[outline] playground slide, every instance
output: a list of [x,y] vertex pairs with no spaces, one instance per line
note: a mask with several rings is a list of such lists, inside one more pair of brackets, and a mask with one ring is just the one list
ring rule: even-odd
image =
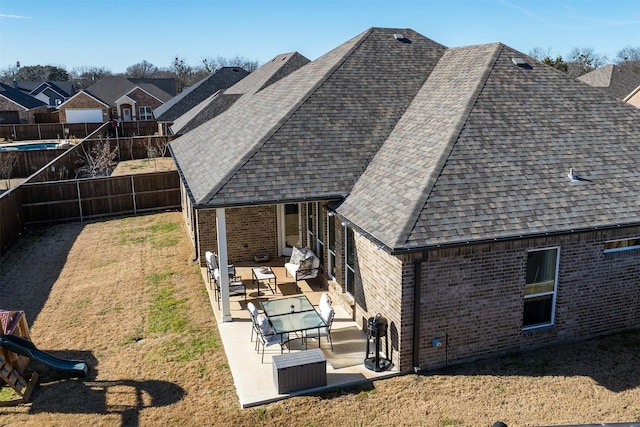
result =
[[64,371],[79,377],[85,377],[88,373],[88,365],[83,361],[61,359],[46,352],[40,350],[30,341],[15,335],[10,334],[6,335],[0,335],[0,345],[10,351],[36,360],[41,362],[56,369]]

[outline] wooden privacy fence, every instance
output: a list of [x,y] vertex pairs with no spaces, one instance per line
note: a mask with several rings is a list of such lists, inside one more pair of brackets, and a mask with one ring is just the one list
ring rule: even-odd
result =
[[173,170],[143,174],[48,182],[39,182],[22,184],[18,187],[21,191],[21,206],[24,225],[72,221],[83,221],[102,217],[138,214],[153,211],[180,208],[180,194],[178,173]]
[[13,189],[4,193],[0,197],[0,255],[4,254],[7,248],[17,240],[24,229],[24,223],[23,221],[19,186]]
[[[79,139],[83,139],[89,136],[104,125],[106,123],[40,123],[38,124],[16,124],[0,125],[0,137],[7,141],[44,140],[55,140],[71,138]],[[118,131],[118,136],[122,137],[142,135],[153,135],[158,132],[158,125],[156,120],[150,121],[143,121],[121,122]]]
[[[117,146],[118,161],[135,160],[149,158],[149,148],[154,148],[157,157],[161,155],[162,148],[166,146],[173,137],[167,136],[142,136],[138,137],[113,138],[105,139],[87,139],[67,150],[58,149],[25,151],[0,151],[0,165],[5,157],[17,156],[18,162],[11,174],[12,178],[25,178],[31,176],[30,182],[39,181],[51,181],[76,177],[75,171],[77,167],[81,166],[83,153],[81,143],[87,147],[94,143],[98,143],[102,141],[108,141],[115,150]],[[165,148],[164,155],[169,156],[169,150]]]

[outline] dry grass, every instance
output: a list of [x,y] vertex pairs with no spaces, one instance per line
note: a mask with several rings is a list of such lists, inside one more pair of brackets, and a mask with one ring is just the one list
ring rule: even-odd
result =
[[0,425],[21,426],[213,425],[218,426],[289,425],[314,426],[379,426],[398,425],[486,427],[501,419],[511,427],[560,424],[640,421],[640,333],[630,333],[505,358],[483,361],[425,375],[409,375],[381,381],[362,387],[329,392],[319,396],[299,397],[258,408],[241,410],[198,267],[191,260],[194,251],[190,248],[180,213],[165,213],[86,224],[63,224],[29,232],[0,262],[0,308],[25,310],[31,326],[32,339],[38,347],[63,357],[87,359],[92,368],[91,376],[85,382],[66,378],[45,366],[32,365],[42,376],[29,404],[0,409]]

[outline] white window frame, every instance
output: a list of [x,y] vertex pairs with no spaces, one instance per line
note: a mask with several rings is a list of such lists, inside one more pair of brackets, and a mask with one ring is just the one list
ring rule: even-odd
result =
[[[326,217],[327,223],[327,239],[326,237],[327,245],[328,258],[327,263],[327,275],[331,280],[335,280],[335,275],[334,277],[333,270],[336,265],[336,253],[335,249],[336,245],[335,230],[337,220],[333,214],[328,212]],[[334,249],[331,249],[330,228],[333,227],[334,232],[333,241]]]
[[[346,224],[343,226],[344,232],[344,249],[345,247],[344,256],[345,273],[344,276],[344,292],[348,295],[352,297],[355,290],[355,283],[351,283],[350,284],[349,277],[349,272],[351,272],[354,278],[354,282],[355,282],[355,231]],[[350,248],[349,245],[349,231],[350,229],[353,236],[354,249],[353,256],[354,265],[350,266],[348,262],[348,256]]]
[[323,227],[321,227],[321,219],[323,219],[322,212],[322,206],[320,202],[316,202],[315,210],[316,214],[315,218],[315,226],[317,231],[316,234],[316,254],[321,261],[321,266],[324,266],[324,242],[322,239],[323,235],[322,230],[323,232]]
[[153,120],[153,112],[151,107],[149,106],[140,106],[139,109],[139,120]]
[[314,203],[312,202],[306,202],[306,208],[307,212],[306,213],[307,242],[307,246],[310,250],[314,247],[314,236],[315,238],[314,228],[317,227],[316,222],[316,218],[313,213],[314,213],[313,207]]
[[[552,250],[556,250],[556,254],[553,289],[552,291],[541,292],[529,295],[524,294],[523,309],[523,324],[524,322],[524,304],[527,299],[537,298],[545,296],[551,296],[551,310],[549,322],[542,323],[531,325],[522,325],[522,330],[529,330],[548,327],[555,325],[555,312],[557,297],[557,292],[559,272],[560,251],[561,253],[560,246],[551,247],[532,249],[528,250],[527,254],[534,252],[539,252]],[[527,262],[525,273],[529,267]],[[525,286],[527,285],[525,276]]]

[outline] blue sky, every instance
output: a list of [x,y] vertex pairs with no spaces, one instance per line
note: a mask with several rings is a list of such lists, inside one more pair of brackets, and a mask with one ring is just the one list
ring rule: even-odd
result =
[[70,70],[76,67],[89,66],[104,67],[115,73],[124,72],[127,67],[145,60],[159,67],[168,67],[176,55],[191,65],[198,65],[203,58],[230,57],[239,56],[264,63],[277,54],[297,51],[312,60],[371,27],[412,28],[423,35],[449,47],[496,42],[501,42],[525,53],[536,47],[566,56],[573,47],[589,48],[612,59],[619,50],[627,46],[640,47],[640,0],[385,0],[109,0],[0,0],[0,69],[19,62],[23,65],[58,65]]

